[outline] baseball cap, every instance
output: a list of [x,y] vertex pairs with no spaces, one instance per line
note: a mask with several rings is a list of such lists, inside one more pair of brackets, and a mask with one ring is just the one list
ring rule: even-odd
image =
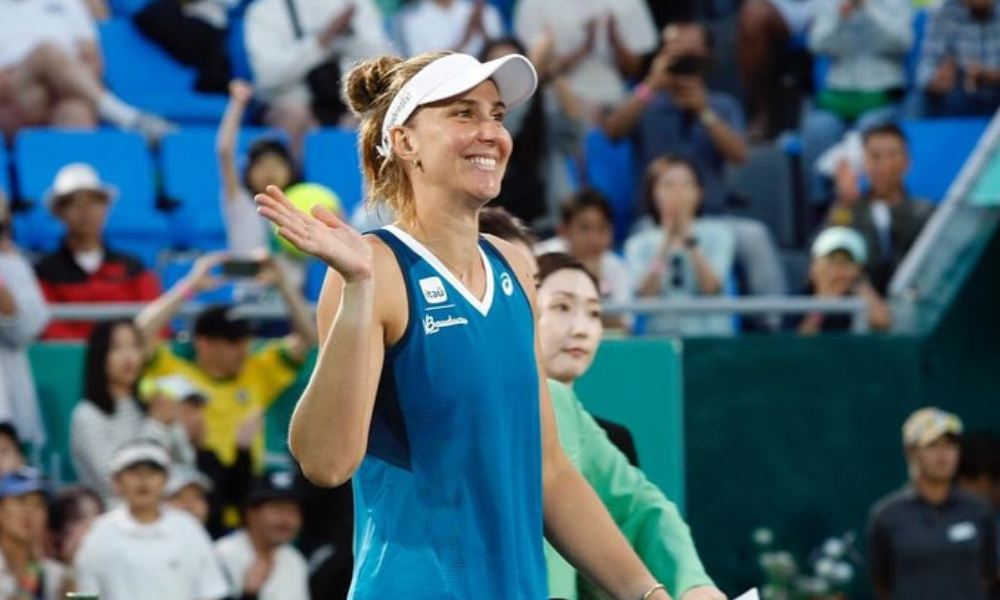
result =
[[295,484],[295,474],[287,471],[275,471],[260,477],[255,480],[246,499],[247,507],[253,507],[269,501],[278,501],[282,500],[299,501],[300,496]]
[[112,458],[112,473],[117,474],[126,469],[142,464],[150,464],[165,471],[169,469],[171,461],[165,449],[160,445],[152,441],[140,440],[128,444],[119,449]]
[[115,199],[118,194],[117,188],[102,181],[94,168],[87,163],[77,162],[63,166],[57,173],[53,184],[46,193],[45,200],[48,210],[53,210],[58,202],[71,194],[82,191],[95,191],[101,193],[110,201]]
[[959,417],[954,414],[932,407],[926,407],[916,411],[909,416],[902,427],[904,445],[908,447],[914,446],[921,447],[929,445],[945,435],[960,435],[963,430],[963,425]]
[[194,485],[202,489],[206,494],[211,492],[214,488],[212,481],[205,474],[190,465],[182,464],[170,466],[168,480],[163,493],[163,497],[170,497],[175,495],[190,485]]
[[402,124],[421,106],[456,96],[472,89],[488,79],[493,79],[498,89],[500,98],[509,109],[522,103],[532,95],[537,86],[537,75],[533,66],[527,58],[518,54],[512,54],[483,63],[468,54],[452,53],[433,61],[411,78],[394,97],[383,120],[381,142],[377,148],[382,156],[390,156],[392,152],[390,133],[393,128]]
[[218,338],[235,341],[249,337],[253,335],[253,329],[248,318],[238,315],[237,307],[232,305],[212,305],[200,312],[195,319],[193,330],[194,336],[202,336],[210,338]]
[[24,496],[33,493],[42,493],[47,497],[51,493],[48,482],[40,470],[30,467],[21,467],[0,477],[0,499],[10,497]]
[[814,258],[825,257],[836,251],[845,251],[858,265],[864,265],[867,260],[867,250],[864,238],[855,230],[847,227],[835,226],[824,230],[816,237],[811,249],[811,253]]
[[152,395],[158,395],[164,398],[178,402],[190,401],[203,406],[207,401],[206,395],[187,378],[182,375],[168,375],[155,378],[144,378],[141,382],[139,388],[140,397],[144,400],[148,400]]

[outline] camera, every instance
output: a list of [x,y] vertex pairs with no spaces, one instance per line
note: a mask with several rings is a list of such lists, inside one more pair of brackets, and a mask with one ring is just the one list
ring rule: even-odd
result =
[[706,60],[701,56],[690,54],[678,56],[667,65],[667,72],[673,75],[690,76],[695,76],[702,75],[707,69]]
[[251,260],[231,259],[224,262],[222,266],[222,272],[225,276],[238,278],[249,277],[256,277],[260,272],[262,266],[259,260]]

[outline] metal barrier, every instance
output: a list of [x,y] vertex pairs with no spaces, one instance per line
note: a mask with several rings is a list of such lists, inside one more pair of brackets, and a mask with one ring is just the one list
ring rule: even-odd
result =
[[[631,314],[646,315],[683,314],[778,315],[822,313],[852,315],[852,331],[860,333],[868,332],[868,302],[862,298],[831,299],[808,297],[761,296],[757,297],[713,297],[674,299],[639,299],[626,303],[607,303],[602,310],[607,315]],[[134,317],[146,306],[140,303],[108,303],[104,304],[54,304],[50,306],[53,319],[66,320],[92,320]],[[246,317],[265,319],[282,319],[285,315],[284,307],[279,304],[248,304],[237,304],[237,311]],[[205,305],[191,302],[185,305],[177,315],[183,318],[190,318],[198,313]]]

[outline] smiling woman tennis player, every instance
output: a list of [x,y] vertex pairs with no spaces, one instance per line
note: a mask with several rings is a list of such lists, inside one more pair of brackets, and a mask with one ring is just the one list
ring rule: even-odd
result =
[[309,479],[333,486],[353,477],[357,503],[353,600],[545,600],[547,593],[542,531],[585,574],[619,600],[661,600],[669,598],[628,546],[590,487],[568,461],[559,446],[546,385],[541,377],[534,326],[534,294],[526,260],[513,245],[478,233],[478,212],[498,193],[513,143],[503,124],[504,111],[528,99],[538,83],[534,69],[524,56],[513,55],[483,64],[464,54],[435,53],[404,60],[388,56],[363,62],[347,74],[345,96],[362,121],[360,140],[364,171],[372,200],[392,210],[398,221],[365,237],[322,208],[301,214],[273,187],[258,198],[260,210],[292,244],[330,265],[317,315],[322,345],[316,369],[291,421],[290,447]]

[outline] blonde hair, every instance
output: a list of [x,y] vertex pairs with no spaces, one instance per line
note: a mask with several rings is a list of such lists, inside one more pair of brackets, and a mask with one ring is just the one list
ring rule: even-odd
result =
[[361,61],[350,70],[344,79],[343,96],[348,106],[361,120],[359,148],[363,174],[368,185],[366,203],[373,209],[385,205],[404,221],[412,218],[415,210],[412,186],[401,159],[393,153],[388,157],[382,157],[375,148],[381,143],[383,120],[393,99],[410,79],[432,62],[451,53],[447,52],[432,52],[405,59],[395,56],[383,56]]

